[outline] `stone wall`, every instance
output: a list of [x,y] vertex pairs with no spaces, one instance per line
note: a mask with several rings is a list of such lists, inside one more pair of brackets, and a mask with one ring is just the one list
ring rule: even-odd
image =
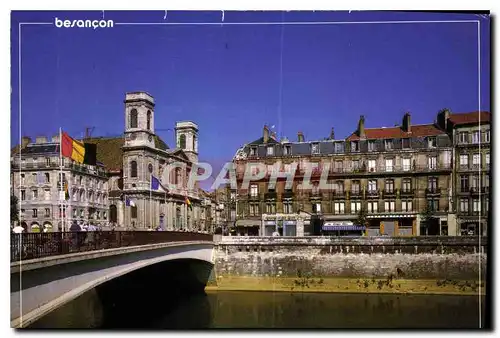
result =
[[296,277],[299,272],[317,277],[362,278],[385,278],[390,275],[407,279],[428,279],[477,280],[480,272],[485,279],[487,238],[481,238],[481,246],[477,237],[433,237],[394,238],[388,237],[357,237],[353,238],[331,237],[222,237],[216,246],[215,271],[217,278],[235,276],[258,277]]

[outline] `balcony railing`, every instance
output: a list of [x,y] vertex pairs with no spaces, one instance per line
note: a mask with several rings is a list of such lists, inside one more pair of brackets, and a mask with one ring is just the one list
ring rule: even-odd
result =
[[293,191],[284,191],[282,195],[282,197],[283,199],[292,198],[294,197],[294,195]]
[[277,197],[277,193],[275,192],[267,192],[264,194],[264,198],[267,199],[276,199]]
[[397,195],[397,189],[386,189],[384,190],[383,191],[383,198],[387,198],[394,197]]
[[376,190],[367,190],[366,193],[366,198],[372,198],[379,197],[380,193],[378,189],[374,189]]
[[433,188],[426,188],[425,193],[427,195],[440,195],[441,191],[441,189],[436,187],[431,187]]
[[400,189],[400,196],[413,196],[415,194],[415,190],[413,189]]
[[349,193],[350,198],[361,198],[363,196],[363,192],[361,190],[357,189],[355,190],[351,190]]

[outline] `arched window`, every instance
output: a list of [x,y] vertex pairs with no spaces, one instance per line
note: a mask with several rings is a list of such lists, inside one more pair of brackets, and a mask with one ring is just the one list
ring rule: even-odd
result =
[[137,207],[135,206],[131,206],[131,218],[135,218],[133,219],[137,218]]
[[148,109],[147,114],[147,129],[150,130],[151,128],[151,113]]
[[181,149],[186,149],[186,136],[185,134],[181,134],[179,138],[179,145]]
[[148,165],[148,175],[147,180],[150,181],[152,173],[153,173],[153,166],[150,162]]
[[130,176],[133,177],[137,177],[137,163],[136,161],[132,161],[130,167],[131,172]]
[[197,140],[196,136],[193,136],[192,141],[193,139],[192,146],[192,150],[195,151],[196,151],[196,140]]
[[116,223],[117,221],[117,209],[116,205],[110,205],[110,221]]
[[138,114],[136,109],[132,109],[130,112],[130,128],[137,128],[138,126]]

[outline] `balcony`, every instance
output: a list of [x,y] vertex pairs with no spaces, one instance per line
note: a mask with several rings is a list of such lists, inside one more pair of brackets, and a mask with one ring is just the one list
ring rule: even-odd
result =
[[267,200],[272,199],[277,199],[277,194],[274,190],[274,192],[267,192],[264,194],[264,198]]
[[373,189],[375,190],[367,190],[366,193],[366,198],[379,198],[380,194],[379,190],[377,189]]
[[332,198],[337,199],[346,199],[348,194],[346,190],[335,190],[333,191],[332,192]]
[[323,198],[323,197],[322,193],[318,190],[319,191],[311,191],[309,195],[309,200],[319,200]]
[[415,190],[413,189],[400,189],[400,196],[410,197],[414,196],[415,192]]
[[479,187],[471,187],[470,189],[470,193],[471,195],[475,195],[480,194],[481,190],[481,188]]
[[441,193],[441,189],[436,187],[431,187],[433,188],[426,188],[425,193],[426,196],[439,196]]
[[284,191],[282,194],[282,198],[285,199],[295,198],[294,197],[294,192],[292,191]]
[[389,189],[387,190],[383,190],[383,198],[395,198],[397,194],[397,189]]
[[481,193],[488,194],[490,193],[490,187],[488,186],[484,186],[482,187],[481,188]]
[[362,198],[363,196],[363,192],[361,190],[357,189],[355,190],[351,190],[349,193],[351,199]]
[[247,196],[247,199],[252,201],[256,201],[260,200],[260,195],[258,194],[253,194],[249,193]]

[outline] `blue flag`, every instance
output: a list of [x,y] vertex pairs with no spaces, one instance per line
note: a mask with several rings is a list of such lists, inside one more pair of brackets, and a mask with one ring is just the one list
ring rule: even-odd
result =
[[159,190],[161,184],[160,183],[159,179],[153,176],[151,176],[151,190]]

